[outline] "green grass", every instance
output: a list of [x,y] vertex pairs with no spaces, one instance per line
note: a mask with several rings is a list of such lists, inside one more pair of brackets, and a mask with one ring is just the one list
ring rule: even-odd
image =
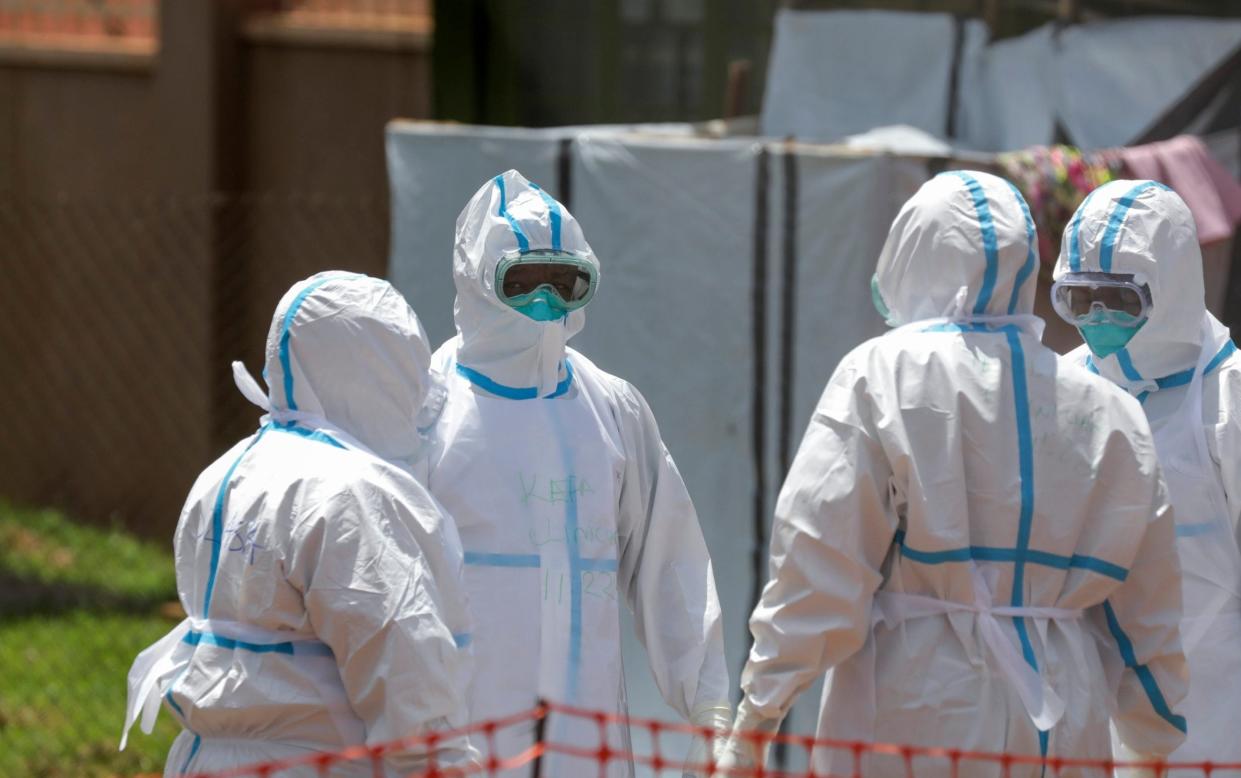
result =
[[0,502],[0,568],[20,576],[29,576],[41,581],[96,586],[115,592],[141,596],[152,593],[162,595],[175,590],[175,579],[170,554],[117,529],[107,530],[75,524],[53,510],[17,510]]
[[160,613],[176,596],[171,553],[115,529],[107,530],[77,525],[53,511],[19,509],[0,502],[0,775],[39,778],[126,776],[162,772],[164,757],[179,727],[163,712],[152,737],[134,729],[125,753],[116,750],[124,714],[127,670],[135,655],[174,626],[176,620]]

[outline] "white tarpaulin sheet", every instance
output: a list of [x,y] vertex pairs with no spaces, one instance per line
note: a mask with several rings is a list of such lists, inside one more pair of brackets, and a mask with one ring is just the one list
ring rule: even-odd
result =
[[[575,145],[572,209],[603,266],[599,291],[588,310],[587,326],[573,343],[601,367],[632,382],[650,401],[666,442],[690,488],[713,557],[748,560],[752,550],[750,426],[754,351],[751,325],[756,159],[755,143],[668,142],[633,144],[617,138],[587,137]],[[728,638],[730,668],[739,667],[744,641],[744,611],[751,585],[749,564],[717,576]],[[626,653],[626,670],[633,674],[646,663],[635,653]]]
[[866,11],[813,12],[781,11],[776,17],[773,49],[768,70],[761,120],[762,134],[773,137],[794,136],[805,140],[834,141],[881,126],[905,124],[944,138],[948,130],[954,62],[959,54],[968,57],[985,43],[985,25],[977,19],[958,23],[950,14]]
[[941,137],[949,137],[949,114],[955,112],[954,141],[963,148],[1005,151],[1054,142],[1057,121],[1066,131],[1069,141],[1086,149],[1128,145],[1241,46],[1241,20],[1176,17],[1146,17],[1059,27],[1050,24],[1020,36],[985,45],[985,25],[975,19],[958,24],[947,14],[870,11],[785,11],[778,13],[761,123],[765,135],[831,142],[879,126],[908,124]]
[[1132,19],[1069,27],[1061,31],[1057,61],[1061,96],[1058,106],[1059,117],[1073,142],[1085,149],[1125,145],[1134,140],[1207,73],[1233,53],[1241,43],[1241,21],[1216,19],[1161,18],[1157,19]]
[[[926,163],[916,159],[743,140],[709,141],[606,132],[506,130],[395,122],[387,135],[393,201],[391,277],[417,310],[433,341],[452,336],[451,246],[456,213],[482,181],[512,166],[568,203],[603,265],[599,292],[589,308],[585,330],[571,342],[603,368],[632,382],[647,398],[694,499],[714,561],[724,614],[728,659],[734,687],[749,644],[747,620],[754,596],[756,562],[766,580],[766,533],[784,465],[798,443],[816,400],[840,356],[883,327],[870,302],[869,281],[886,231],[900,204],[926,177]],[[628,628],[624,656],[632,714],[668,719],[669,715],[646,668],[646,658]],[[804,694],[791,720],[792,731],[812,733],[818,706],[817,690]],[[642,732],[635,732],[635,746],[642,749]]]
[[961,136],[969,146],[993,150],[1010,150],[1051,143],[1055,137],[1056,105],[1058,87],[1053,26],[1047,25],[1024,36],[998,41],[982,49],[976,61],[962,63],[962,81],[969,85],[961,91]]

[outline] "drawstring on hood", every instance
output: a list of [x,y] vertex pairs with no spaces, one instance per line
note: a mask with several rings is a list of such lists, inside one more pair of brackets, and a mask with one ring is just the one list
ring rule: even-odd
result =
[[544,397],[557,391],[558,384],[568,375],[564,360],[566,344],[584,326],[585,314],[582,308],[550,321],[536,321],[501,302],[494,287],[496,267],[506,251],[545,249],[573,251],[584,255],[597,269],[599,265],[576,220],[559,202],[512,169],[483,184],[457,219],[454,249],[453,275],[457,293],[454,316],[461,342],[457,354],[458,365],[508,390],[534,390],[535,396]]

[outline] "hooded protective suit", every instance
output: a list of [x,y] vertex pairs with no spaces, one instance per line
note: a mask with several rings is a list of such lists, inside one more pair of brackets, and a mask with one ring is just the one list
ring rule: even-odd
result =
[[[311,277],[290,289],[276,309],[267,343],[265,376],[271,389],[266,398],[238,362],[233,365],[245,396],[269,410],[260,429],[206,469],[191,490],[175,534],[175,562],[181,602],[189,618],[138,657],[131,670],[126,732],[140,714],[148,733],[162,700],[185,728],[169,754],[165,775],[204,772],[388,741],[464,725],[470,662],[460,541],[450,520],[401,460],[415,454],[420,439],[414,422],[429,390],[429,346],[413,310],[386,281],[331,272]],[[387,753],[384,774],[403,775],[428,765],[425,747]],[[474,757],[465,738],[444,741],[435,756],[441,766],[463,764]],[[370,761],[332,764],[331,776],[373,776]],[[279,774],[322,776],[315,767]]]
[[[1141,751],[1167,754],[1183,740],[1184,722],[1175,710],[1187,687],[1179,638],[1179,566],[1171,548],[1173,525],[1147,425],[1136,402],[1084,370],[1062,363],[1039,342],[1042,322],[1031,316],[1037,261],[1034,227],[1024,201],[1011,184],[985,173],[950,172],[926,182],[897,215],[879,260],[875,285],[892,321],[905,326],[860,345],[840,362],[823,393],[778,499],[771,545],[770,578],[749,623],[755,640],[743,677],[738,729],[772,730],[798,694],[829,667],[818,731],[820,738],[890,742],[1022,754],[1108,758],[1110,703],[1125,739]],[[813,756],[816,769],[834,775],[855,774],[851,751],[820,749]],[[904,775],[901,760],[870,754],[861,774]],[[1000,776],[1000,764],[964,761],[959,775]],[[918,760],[917,775],[949,775],[948,760]],[[1039,768],[1013,766],[1011,776],[1040,775]]]
[[1101,272],[1132,275],[1151,289],[1151,317],[1120,352],[1099,360],[1084,345],[1065,358],[1103,375],[1139,399],[1150,423],[1175,512],[1177,547],[1182,560],[1184,609],[1182,633],[1190,670],[1190,691],[1184,707],[1190,736],[1172,756],[1175,761],[1241,762],[1241,746],[1232,712],[1241,696],[1241,560],[1236,535],[1241,499],[1241,363],[1227,329],[1206,311],[1200,250],[1193,216],[1179,196],[1159,183],[1148,181],[1114,181],[1094,191],[1078,210],[1066,231],[1055,273],[1057,279],[1071,272]]
[[[456,337],[437,350],[433,362],[447,380],[448,397],[433,433],[436,442],[428,459],[428,486],[455,519],[465,548],[467,584],[475,626],[476,673],[468,695],[473,720],[491,719],[531,708],[539,698],[625,714],[619,607],[623,601],[632,609],[637,632],[664,700],[685,718],[727,726],[729,683],[725,664],[720,612],[709,555],[687,490],[661,438],[653,415],[639,392],[564,345],[585,323],[582,308],[554,322],[536,322],[500,302],[495,291],[496,265],[505,251],[544,249],[576,251],[598,264],[575,219],[561,205],[513,170],[485,183],[467,205],[457,221],[454,260]],[[596,750],[602,732],[594,721],[552,716],[546,735],[557,742]],[[594,760],[548,757],[543,766],[545,776],[598,775],[601,767]],[[532,744],[533,728],[501,730],[495,742],[499,756],[510,757]],[[607,726],[610,748],[628,748],[627,726]],[[629,763],[610,761],[607,775],[631,775]]]

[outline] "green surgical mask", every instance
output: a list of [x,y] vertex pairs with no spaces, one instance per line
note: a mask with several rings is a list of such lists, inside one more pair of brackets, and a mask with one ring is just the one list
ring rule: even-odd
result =
[[536,321],[547,322],[563,319],[570,311],[562,299],[551,286],[544,286],[525,296],[522,303],[512,306],[515,310]]
[[1118,320],[1128,322],[1137,322],[1137,318],[1126,313],[1115,311],[1110,312],[1111,321],[1108,320],[1103,311],[1098,311],[1089,322],[1077,328],[1094,355],[1100,358],[1105,358],[1123,349],[1146,322],[1142,321],[1134,326],[1112,323]]

